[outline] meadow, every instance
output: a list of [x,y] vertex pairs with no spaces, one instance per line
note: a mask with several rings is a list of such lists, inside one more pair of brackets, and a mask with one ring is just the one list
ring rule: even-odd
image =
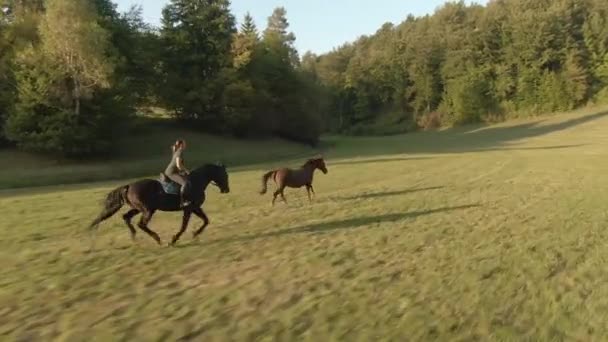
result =
[[[271,195],[258,195],[262,172],[281,165],[298,166],[314,149],[268,141],[245,143],[150,127],[117,161],[76,165],[42,160],[10,151],[1,152],[0,191],[0,258],[3,270],[0,280],[0,340],[45,341],[273,340],[516,341],[608,340],[608,291],[608,213],[608,108],[596,108],[544,118],[387,137],[327,137],[324,142],[328,174],[315,176],[316,199],[309,205],[305,190],[286,190],[287,204],[270,205]],[[176,133],[189,138],[192,164],[222,157],[230,167],[231,194],[222,194],[210,186],[204,208],[212,222],[200,239],[193,241],[190,233],[201,224],[196,218],[175,248],[161,247],[140,230],[134,244],[119,214],[102,224],[98,231],[88,231],[87,225],[98,213],[105,193],[129,179],[160,171],[168,159],[167,148]],[[180,214],[156,213],[150,225],[166,243],[179,228]],[[228,146],[224,154],[217,146]]]

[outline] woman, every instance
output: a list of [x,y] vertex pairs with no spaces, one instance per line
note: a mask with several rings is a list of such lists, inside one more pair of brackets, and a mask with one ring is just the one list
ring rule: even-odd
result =
[[165,171],[166,176],[181,186],[180,193],[181,201],[180,206],[183,207],[189,206],[190,202],[187,197],[187,188],[189,184],[187,177],[189,174],[189,172],[184,165],[182,154],[186,147],[186,143],[185,140],[178,139],[173,145],[172,148],[173,153],[171,161],[167,167]]

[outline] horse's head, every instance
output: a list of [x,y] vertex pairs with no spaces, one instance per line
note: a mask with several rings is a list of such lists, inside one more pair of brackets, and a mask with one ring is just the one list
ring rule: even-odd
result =
[[323,158],[321,157],[317,157],[319,158],[310,159],[307,163],[311,165],[316,169],[322,170],[321,171],[325,174],[329,173],[328,172],[326,165]]
[[210,179],[213,184],[218,187],[221,193],[228,193],[230,192],[228,176],[227,170],[225,166],[221,163],[217,163],[209,165],[210,174],[209,172]]

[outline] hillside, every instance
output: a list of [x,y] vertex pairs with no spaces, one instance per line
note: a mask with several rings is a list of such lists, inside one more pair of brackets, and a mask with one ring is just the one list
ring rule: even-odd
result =
[[[327,152],[328,175],[317,174],[314,184],[317,195],[313,204],[308,204],[304,190],[286,190],[288,203],[270,207],[270,195],[258,195],[262,171],[278,162],[231,171],[231,193],[223,195],[211,186],[204,208],[212,223],[199,241],[192,241],[189,233],[201,224],[195,218],[176,248],[159,247],[141,231],[134,245],[119,215],[104,223],[95,234],[84,228],[99,211],[99,202],[109,190],[125,181],[3,192],[0,196],[0,259],[5,273],[0,280],[0,334],[11,340],[85,339],[143,340],[239,340],[272,339],[367,340],[381,338],[397,340],[607,340],[608,330],[604,320],[608,289],[606,211],[608,180],[608,110],[602,109],[505,124],[381,138],[328,138],[336,146]],[[166,242],[179,226],[179,214],[157,213],[149,226]],[[259,153],[250,146],[232,155]]]
[[232,168],[239,166],[289,158],[312,155],[318,152],[306,146],[278,139],[265,139],[256,141],[225,138],[199,133],[178,126],[165,119],[144,119],[133,129],[131,134],[125,134],[120,143],[121,148],[113,158],[83,163],[75,161],[60,161],[13,150],[0,150],[0,189],[63,184],[79,183],[148,176],[154,177],[165,168],[171,157],[170,145],[178,138],[186,139],[189,145],[187,153],[187,164],[192,168],[207,162],[221,161]]

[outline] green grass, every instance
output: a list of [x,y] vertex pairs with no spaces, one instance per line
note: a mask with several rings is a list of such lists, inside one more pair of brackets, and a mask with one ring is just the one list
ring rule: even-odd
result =
[[[231,172],[231,194],[220,194],[212,187],[205,208],[212,223],[197,243],[186,233],[176,248],[159,247],[141,231],[136,244],[131,243],[127,229],[117,216],[104,223],[94,236],[85,227],[98,212],[100,199],[119,182],[5,192],[0,199],[0,257],[4,271],[0,279],[0,334],[3,340],[130,341],[193,339],[199,341],[253,340],[376,340],[507,341],[608,340],[608,247],[607,213],[608,193],[608,116],[598,111],[555,116],[550,119],[384,138],[329,138],[336,147],[326,154],[330,174],[315,176],[316,201],[309,206],[304,190],[287,190],[288,203],[270,207],[270,195],[258,196],[262,166]],[[157,213],[150,225],[167,242],[179,227],[179,214]],[[189,233],[201,223],[192,221]]]

